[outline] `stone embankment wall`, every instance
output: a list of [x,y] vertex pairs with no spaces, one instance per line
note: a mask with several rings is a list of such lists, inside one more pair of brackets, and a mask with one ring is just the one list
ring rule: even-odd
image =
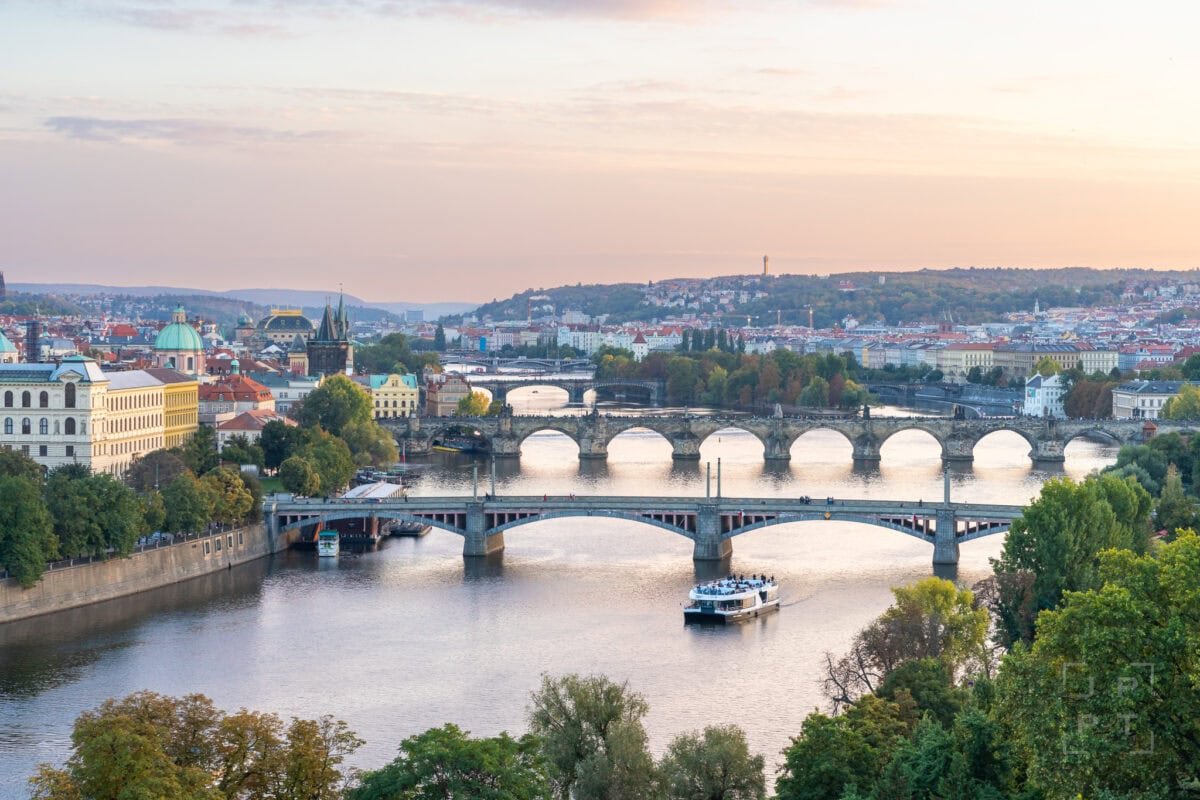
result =
[[13,578],[0,579],[0,624],[134,594],[205,575],[266,556],[288,547],[290,540],[286,536],[271,537],[265,525],[259,524],[135,553],[126,558],[118,558],[47,571],[33,588],[23,589]]

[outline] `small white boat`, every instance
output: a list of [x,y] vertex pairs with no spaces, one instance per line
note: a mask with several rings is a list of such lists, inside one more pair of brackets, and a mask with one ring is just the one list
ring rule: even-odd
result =
[[317,548],[318,556],[322,558],[331,557],[338,557],[340,548],[340,539],[339,534],[336,530],[326,529],[318,531],[317,542]]
[[777,611],[779,607],[778,586],[773,578],[764,575],[732,576],[697,585],[689,593],[690,604],[684,608],[684,622],[725,623],[754,618]]

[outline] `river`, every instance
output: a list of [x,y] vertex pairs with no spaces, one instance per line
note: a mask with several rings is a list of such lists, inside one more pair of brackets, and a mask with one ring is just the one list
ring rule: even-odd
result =
[[[503,557],[463,564],[460,538],[436,530],[420,540],[389,540],[378,551],[319,564],[313,552],[292,552],[174,587],[0,628],[0,797],[24,797],[24,781],[40,761],[62,762],[74,716],[108,698],[145,688],[174,695],[201,691],[229,710],[244,706],[289,715],[335,714],[368,741],[352,762],[370,768],[390,760],[402,738],[450,720],[478,735],[524,730],[528,698],[543,673],[596,672],[627,681],[649,700],[648,730],[656,753],[677,733],[719,723],[739,723],[772,769],[808,711],[825,705],[818,686],[822,654],[844,650],[854,633],[890,603],[890,588],[931,574],[931,546],[894,532],[858,524],[813,522],[773,527],[734,539],[734,571],[774,574],[784,589],[781,613],[728,629],[683,627],[681,605],[697,577],[689,541],[659,529],[617,520],[565,520],[536,523],[507,532]],[[943,491],[938,447],[926,433],[900,433],[885,443],[877,469],[855,470],[848,441],[833,432],[811,432],[796,443],[790,465],[765,465],[755,437],[729,429],[704,443],[701,463],[673,464],[669,443],[651,432],[630,432],[611,442],[607,463],[578,462],[574,442],[559,433],[538,433],[526,441],[520,462],[500,462],[498,493],[704,495],[704,462],[721,460],[725,496],[797,495],[937,500]],[[1060,473],[1033,471],[1017,434],[996,433],[979,443],[974,465],[953,472],[954,500],[1026,503],[1050,474],[1080,477],[1115,460],[1114,447],[1074,441]],[[414,494],[470,493],[472,462],[486,481],[487,463],[447,454],[433,457]],[[986,576],[1003,539],[991,537],[964,545],[956,579],[968,585]],[[540,413],[563,405],[558,392],[522,390],[509,396],[519,410]]]

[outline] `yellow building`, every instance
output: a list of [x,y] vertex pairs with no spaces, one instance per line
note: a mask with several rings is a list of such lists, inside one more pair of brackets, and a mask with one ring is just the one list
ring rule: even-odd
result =
[[365,388],[372,398],[374,416],[376,419],[405,417],[418,413],[419,403],[419,392],[416,376],[411,374],[392,374],[386,375],[378,374],[365,376],[357,376],[353,379]]
[[198,414],[199,402],[198,398],[199,382],[173,370],[165,369],[151,369],[145,371],[163,382],[164,447],[173,448],[181,445],[193,437],[199,426]]
[[952,344],[937,352],[936,361],[937,369],[942,372],[947,380],[954,381],[958,379],[964,379],[973,367],[979,367],[980,371],[986,373],[994,366],[994,344],[990,343],[968,343]]
[[1117,367],[1118,353],[1114,350],[1101,350],[1069,344],[1014,343],[996,346],[994,357],[995,366],[1002,367],[1007,378],[1026,378],[1033,374],[1035,365],[1044,357],[1054,361],[1064,370],[1081,367],[1085,373],[1108,372]]
[[106,414],[100,434],[108,457],[106,467],[113,474],[122,475],[133,461],[151,451],[163,448],[165,438],[164,415],[164,383],[144,370],[106,373],[109,382],[105,398]]

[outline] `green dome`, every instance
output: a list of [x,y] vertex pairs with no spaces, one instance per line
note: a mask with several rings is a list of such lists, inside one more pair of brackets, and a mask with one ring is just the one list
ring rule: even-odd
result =
[[155,351],[203,351],[203,346],[202,340],[196,330],[186,323],[175,322],[163,328],[157,336],[154,346]]
[[18,352],[17,349],[2,331],[0,331],[0,353]]

